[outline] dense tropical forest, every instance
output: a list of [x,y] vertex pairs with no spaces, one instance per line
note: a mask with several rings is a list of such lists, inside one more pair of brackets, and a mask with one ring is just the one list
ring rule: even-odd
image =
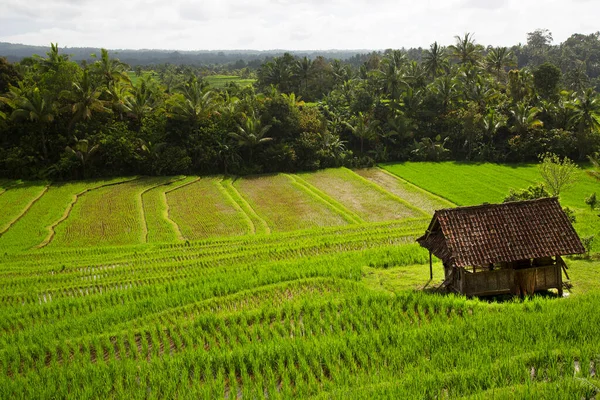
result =
[[[194,65],[160,64],[129,66],[104,49],[87,59],[76,63],[54,43],[45,56],[31,56],[13,64],[0,57],[0,176],[15,178],[74,179],[132,174],[155,175],[231,173],[240,174],[311,170],[336,166],[366,166],[377,162],[411,160],[451,160],[509,162],[531,161],[548,152],[582,161],[600,149],[600,33],[586,35],[576,34],[555,46],[548,30],[537,30],[527,35],[527,44],[496,48],[479,44],[472,33],[456,36],[454,44],[446,47],[433,43],[429,49],[391,50],[357,55],[344,60],[284,54],[253,64],[241,60],[224,64]],[[218,86],[210,76],[226,72],[240,78]]]

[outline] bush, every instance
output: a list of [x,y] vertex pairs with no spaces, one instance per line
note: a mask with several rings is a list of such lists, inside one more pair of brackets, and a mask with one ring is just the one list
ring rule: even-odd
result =
[[595,192],[585,199],[585,203],[590,206],[591,210],[594,210],[596,207],[597,201],[596,194]]
[[550,197],[550,193],[546,190],[544,184],[538,182],[538,184],[530,186],[526,189],[522,189],[518,190],[510,189],[510,191],[503,201],[504,203],[514,201],[532,200],[542,198]]

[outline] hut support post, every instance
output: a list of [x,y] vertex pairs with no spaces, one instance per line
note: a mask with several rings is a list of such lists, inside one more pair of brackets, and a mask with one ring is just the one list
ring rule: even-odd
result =
[[433,278],[432,265],[432,254],[430,250],[429,253],[429,264],[430,276],[430,280],[434,279]]

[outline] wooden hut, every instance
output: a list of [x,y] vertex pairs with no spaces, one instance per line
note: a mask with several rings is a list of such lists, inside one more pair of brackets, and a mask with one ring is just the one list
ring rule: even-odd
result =
[[453,291],[471,296],[509,294],[522,295],[531,294],[535,291],[556,288],[562,297],[562,270],[566,270],[566,265],[560,256],[585,253],[584,248],[578,236],[556,198],[542,199],[437,210],[434,215],[425,234],[416,241],[430,252],[430,274],[431,270],[431,253],[442,260],[445,273],[444,286]]

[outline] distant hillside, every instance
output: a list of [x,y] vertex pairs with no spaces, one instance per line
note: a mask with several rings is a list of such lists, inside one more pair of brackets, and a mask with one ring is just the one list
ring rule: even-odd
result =
[[[133,66],[138,65],[163,64],[167,63],[191,65],[207,65],[236,63],[241,60],[248,64],[257,66],[266,59],[282,55],[286,52],[299,56],[307,56],[311,58],[322,56],[331,59],[335,58],[344,60],[359,54],[369,53],[371,50],[339,50],[317,51],[291,51],[278,49],[262,51],[254,50],[202,50],[192,51],[170,50],[156,50],[146,49],[138,50],[118,49],[109,51],[122,61]],[[33,55],[45,55],[49,50],[50,46],[35,46],[0,42],[0,57],[4,57],[11,62],[16,62]],[[82,47],[73,48],[61,47],[61,53],[69,54],[74,61],[92,60],[91,54],[100,54],[100,48]]]

